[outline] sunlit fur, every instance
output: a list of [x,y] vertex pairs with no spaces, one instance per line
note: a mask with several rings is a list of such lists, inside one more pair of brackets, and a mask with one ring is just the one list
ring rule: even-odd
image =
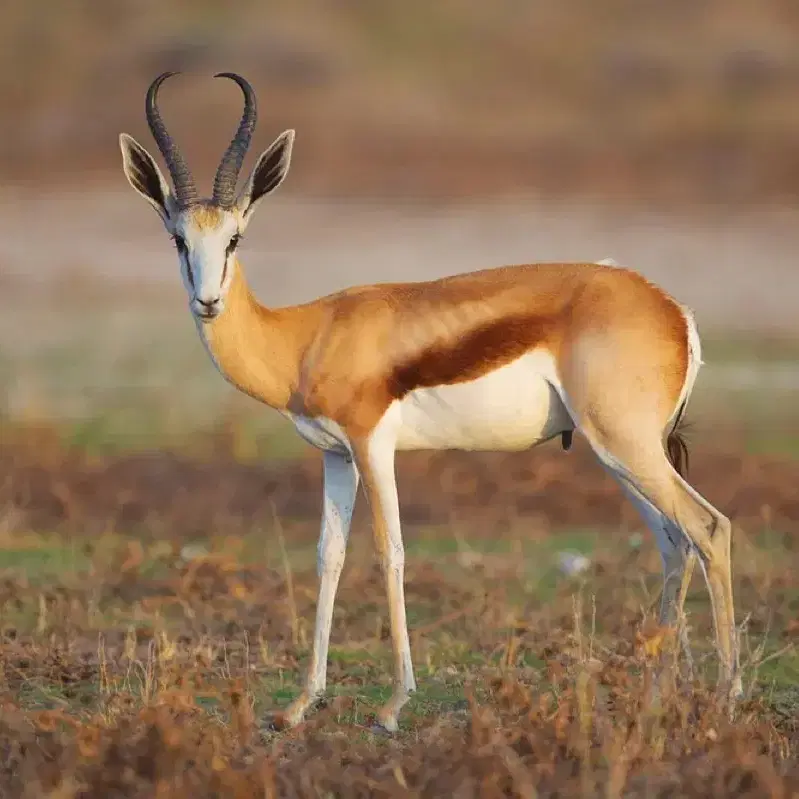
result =
[[[361,484],[370,501],[376,547],[385,575],[394,662],[394,693],[377,717],[385,729],[397,730],[399,712],[415,688],[404,602],[404,556],[394,464],[397,449],[519,449],[580,430],[605,468],[617,479],[655,534],[665,569],[660,621],[678,626],[695,552],[710,588],[721,667],[719,685],[730,697],[740,691],[729,556],[731,523],[685,482],[664,448],[664,437],[673,443],[702,358],[692,314],[636,272],[606,263],[563,263],[508,266],[421,283],[401,283],[353,287],[302,305],[272,309],[261,305],[252,294],[235,253],[225,254],[258,200],[280,183],[287,169],[291,138],[272,146],[280,156],[272,158],[273,181],[249,180],[235,209],[222,210],[205,203],[178,213],[154,196],[162,179],[152,158],[136,172],[130,168],[132,143],[122,139],[127,174],[132,186],[158,210],[169,233],[186,241],[181,267],[200,335],[220,373],[235,387],[286,415],[305,439],[324,451],[324,508],[319,546],[320,587],[313,648],[304,690],[283,715],[286,724],[297,724],[326,687],[326,664],[334,600],[343,561],[356,489]],[[253,186],[269,186],[255,197]]]
[[177,248],[183,282],[189,297],[190,309],[198,322],[206,323],[216,318],[224,311],[227,295],[233,280],[234,258],[238,243],[251,218],[252,213],[262,199],[281,184],[289,167],[295,131],[287,129],[259,157],[235,204],[229,208],[223,208],[211,200],[203,200],[184,209],[179,208],[163,175],[149,152],[127,133],[120,136],[124,172],[134,190],[156,210]]
[[191,207],[177,216],[173,226],[173,235],[185,241],[185,250],[178,252],[183,282],[190,299],[190,309],[200,321],[209,313],[218,316],[224,311],[226,297],[233,280],[233,264],[235,260],[235,247],[231,247],[231,242],[235,242],[235,237],[241,235],[245,226],[242,216],[237,209],[223,210],[208,204]]

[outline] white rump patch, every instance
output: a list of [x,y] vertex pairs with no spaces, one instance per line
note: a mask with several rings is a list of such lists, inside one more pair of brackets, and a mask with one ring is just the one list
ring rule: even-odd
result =
[[686,322],[688,347],[688,364],[684,384],[674,410],[672,420],[681,406],[689,401],[702,362],[701,344],[693,312],[686,306],[678,304]]

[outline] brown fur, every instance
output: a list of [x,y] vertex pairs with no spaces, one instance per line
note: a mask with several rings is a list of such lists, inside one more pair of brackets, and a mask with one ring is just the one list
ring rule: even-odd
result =
[[204,201],[192,206],[189,210],[194,222],[198,228],[212,229],[218,226],[225,212],[217,206],[211,201]]
[[565,343],[570,358],[581,357],[580,345],[595,341],[593,361],[602,365],[601,380],[617,383],[620,375],[641,367],[640,381],[656,381],[659,389],[652,394],[665,421],[671,416],[687,372],[687,332],[683,314],[671,298],[633,271],[593,264],[546,264],[497,268],[423,283],[373,285],[349,289],[303,305],[271,311],[256,303],[238,268],[224,314],[204,328],[211,350],[225,375],[241,390],[274,407],[309,416],[324,416],[339,423],[354,438],[367,436],[391,402],[416,389],[476,379],[534,349],[544,347],[558,359]]
[[[325,666],[333,604],[345,550],[331,539],[345,537],[360,475],[371,506],[376,544],[386,583],[395,666],[393,696],[377,715],[386,730],[398,729],[398,715],[415,685],[405,609],[402,537],[391,440],[371,437],[390,405],[415,390],[476,380],[535,350],[549,355],[547,370],[555,372],[548,390],[563,399],[535,409],[547,418],[523,444],[560,434],[564,449],[571,445],[571,427],[577,425],[601,461],[628,484],[636,501],[651,504],[672,527],[679,527],[690,546],[688,557],[680,546],[663,547],[664,573],[661,625],[679,619],[696,553],[700,554],[712,600],[717,643],[721,660],[720,683],[735,693],[738,667],[729,556],[731,527],[727,519],[674,475],[687,469],[688,450],[680,429],[685,404],[674,410],[685,383],[690,352],[685,314],[671,297],[633,271],[601,264],[546,264],[503,267],[426,282],[356,287],[300,306],[273,310],[260,306],[249,290],[237,260],[224,266],[232,271],[224,309],[212,322],[197,324],[219,371],[238,389],[278,410],[337,423],[348,440],[342,442],[333,424],[296,419],[298,431],[318,445],[353,455],[356,465],[328,452],[325,457],[325,508],[320,546],[320,591],[312,663],[305,689],[285,714],[296,724],[325,686]],[[218,209],[206,201],[192,209],[194,228],[216,228],[222,220]],[[675,419],[665,441],[670,468],[663,453],[662,432],[670,419]],[[514,437],[485,440],[512,447]],[[128,173],[130,181],[141,192],[141,178]],[[329,477],[343,482],[336,490],[326,484]],[[140,160],[137,169],[158,170]],[[545,385],[533,386],[540,398]]]
[[[692,549],[687,556],[678,548],[663,557],[666,571],[660,614],[661,625],[679,619],[697,551],[701,553],[711,595],[718,650],[721,658],[720,684],[733,695],[738,665],[729,559],[730,522],[704,500],[688,492],[664,461],[659,436],[671,418],[675,419],[666,438],[667,457],[677,472],[684,475],[689,454],[681,429],[684,405],[674,412],[687,376],[689,357],[688,328],[683,310],[668,295],[632,271],[594,264],[554,264],[501,268],[424,283],[358,287],[299,306],[269,311],[254,300],[237,264],[225,312],[202,329],[211,352],[226,377],[244,392],[278,409],[337,422],[348,437],[371,505],[376,544],[386,581],[394,656],[394,692],[377,717],[388,730],[397,729],[397,718],[414,685],[404,601],[402,564],[391,545],[388,512],[395,499],[391,473],[375,471],[370,436],[392,402],[416,389],[476,379],[537,348],[550,352],[575,421],[601,459],[604,451],[632,469],[634,487],[683,532]],[[312,671],[305,689],[288,711],[292,724],[301,720],[319,689]],[[338,576],[321,572],[329,590]],[[561,439],[565,449],[572,443],[569,430]]]
[[667,437],[666,444],[666,449],[669,460],[674,468],[681,477],[687,477],[689,470],[690,461],[688,444],[684,433],[686,426],[684,419],[684,415],[686,404],[684,402],[677,415],[677,419]]
[[555,329],[555,319],[531,315],[500,319],[483,325],[469,332],[461,338],[421,352],[417,356],[396,364],[389,378],[389,392],[393,398],[400,399],[415,389],[470,381],[515,360],[526,352],[544,343],[550,343]]

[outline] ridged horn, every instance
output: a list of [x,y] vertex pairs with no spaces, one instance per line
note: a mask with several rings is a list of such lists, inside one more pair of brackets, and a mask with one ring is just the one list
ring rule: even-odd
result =
[[226,72],[215,74],[215,78],[227,78],[237,83],[244,95],[244,111],[237,131],[221,160],[215,175],[212,200],[221,207],[230,207],[235,203],[236,186],[241,168],[252,138],[257,119],[257,106],[255,93],[251,85],[242,77],[235,73]]
[[159,110],[157,100],[158,91],[163,82],[168,78],[179,73],[173,72],[164,72],[154,80],[147,91],[145,112],[148,124],[154,139],[165,161],[171,175],[174,185],[177,203],[182,208],[192,205],[199,200],[193,177],[177,145],[168,132]]

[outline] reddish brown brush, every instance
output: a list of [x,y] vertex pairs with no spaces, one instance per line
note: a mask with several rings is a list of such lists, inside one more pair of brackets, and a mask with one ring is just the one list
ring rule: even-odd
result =
[[796,732],[779,727],[760,703],[748,703],[738,724],[730,724],[705,694],[667,696],[655,711],[645,678],[630,679],[622,673],[630,664],[617,663],[586,676],[578,664],[559,682],[557,698],[510,677],[493,681],[486,704],[470,698],[466,711],[425,725],[390,742],[372,739],[355,725],[339,723],[347,702],[338,702],[286,737],[261,738],[246,712],[243,724],[236,686],[230,686],[233,713],[228,724],[208,717],[187,699],[186,704],[157,700],[149,706],[116,715],[111,723],[97,717],[77,719],[64,712],[29,714],[12,705],[5,705],[0,731],[5,766],[0,779],[4,796],[108,797],[319,796],[605,796],[792,796],[799,788],[799,767],[785,755],[796,751]]
[[[6,433],[8,443],[0,448],[0,507],[13,507],[15,523],[21,528],[62,530],[76,533],[101,532],[113,527],[134,528],[142,535],[186,539],[216,534],[221,528],[232,535],[250,532],[253,520],[270,520],[272,503],[281,519],[312,521],[315,535],[320,507],[321,464],[316,457],[279,465],[238,463],[224,450],[216,450],[213,462],[203,462],[163,451],[109,458],[90,458],[78,452],[65,452],[52,437],[38,431]],[[526,453],[403,453],[398,458],[397,470],[406,524],[449,524],[454,510],[457,523],[488,535],[497,527],[520,515],[548,528],[638,525],[638,516],[611,479],[592,459],[585,445],[579,439],[566,456],[557,445],[547,445]],[[799,462],[784,457],[746,454],[730,443],[723,447],[695,447],[691,465],[692,481],[741,524],[799,531]],[[355,520],[364,518],[364,508],[359,504]]]
[[[76,571],[0,569],[0,797],[93,797],[542,796],[793,796],[799,789],[799,734],[790,648],[797,634],[794,587],[798,556],[790,532],[796,465],[696,448],[692,466],[697,482],[730,510],[739,527],[736,590],[749,620],[743,659],[748,695],[733,722],[717,709],[711,691],[713,658],[700,656],[694,682],[678,676],[654,685],[655,664],[673,641],[653,621],[659,565],[654,546],[629,544],[630,532],[640,529],[600,470],[589,467],[579,446],[567,456],[555,447],[533,455],[403,458],[400,477],[417,515],[410,541],[436,549],[408,550],[407,593],[414,655],[425,668],[406,722],[396,737],[374,734],[371,725],[382,698],[368,691],[385,669],[386,612],[380,572],[366,546],[363,517],[354,529],[352,561],[343,575],[332,639],[329,701],[310,721],[288,732],[272,732],[265,722],[285,705],[304,665],[315,597],[314,557],[299,558],[296,547],[312,541],[318,526],[317,467],[303,463],[276,469],[245,467],[221,457],[213,466],[166,455],[91,462],[54,444],[41,449],[6,439],[0,450],[0,505],[9,510],[0,553],[34,553],[52,542],[31,532],[34,522],[61,534],[54,540],[83,563]],[[596,552],[585,575],[570,579],[543,567],[573,525],[596,529]],[[433,539],[420,520],[449,521],[440,492],[459,508],[454,521]],[[773,537],[777,555],[754,545],[766,521],[784,533]],[[287,574],[269,502],[275,503],[292,566]],[[691,626],[709,630],[707,606],[691,608]],[[193,539],[201,532],[212,533],[199,548]],[[246,532],[262,516],[264,532]]]

